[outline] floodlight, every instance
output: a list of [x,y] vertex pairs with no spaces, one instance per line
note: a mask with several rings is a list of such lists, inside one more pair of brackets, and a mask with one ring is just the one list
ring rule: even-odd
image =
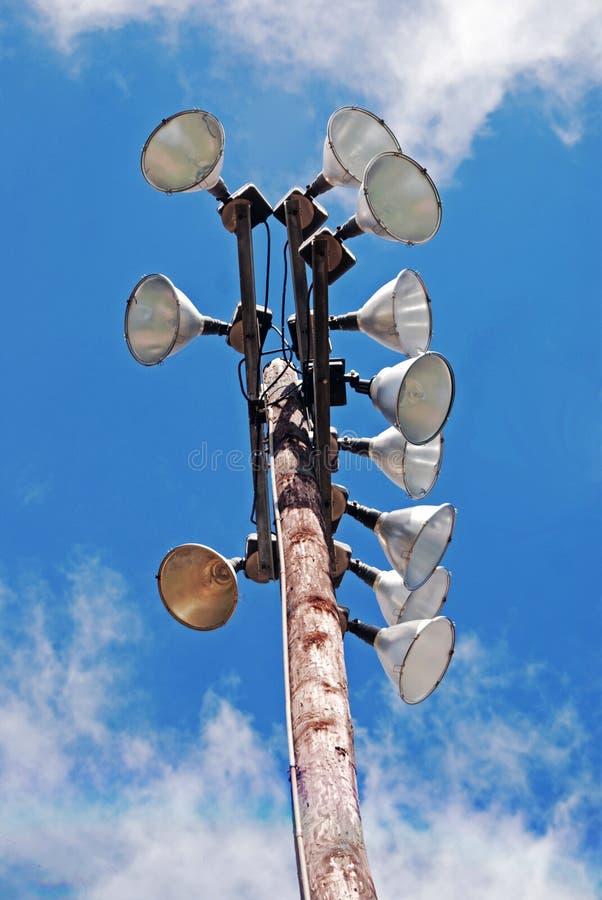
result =
[[358,393],[368,393],[375,406],[391,424],[395,426],[411,444],[427,444],[441,431],[449,415],[453,402],[455,389],[453,372],[447,360],[440,354],[429,351],[415,358],[409,359],[382,370],[371,380],[362,379],[353,371],[344,377]]
[[323,164],[322,171],[307,189],[307,196],[315,197],[338,185],[354,187],[360,185],[367,165],[373,157],[386,151],[400,151],[400,146],[396,137],[382,119],[362,108],[352,106],[338,109],[330,116],[323,151]]
[[409,443],[396,427],[391,427],[372,438],[355,438],[343,437],[338,441],[340,449],[371,458],[386,476],[394,483],[400,487],[413,499],[418,500],[424,498],[431,490],[436,482],[441,467],[444,441],[442,432],[425,444],[417,445]]
[[220,176],[224,155],[225,137],[223,127],[217,118],[210,113],[199,109],[192,109],[177,113],[162,121],[149,136],[142,150],[141,167],[144,177],[151,186],[164,193],[174,193],[207,190],[219,199],[224,201],[230,194]]
[[441,223],[441,201],[434,183],[425,169],[414,160],[400,152],[386,152],[374,157],[366,167],[359,193],[355,215],[337,229],[336,236],[342,240],[367,232],[386,239],[412,245],[425,243],[435,235]]
[[451,539],[455,523],[456,509],[448,503],[438,506],[424,505],[387,512],[383,512],[363,506],[354,501],[347,504],[347,513],[375,532],[386,556],[393,567],[402,577],[408,590],[414,590],[421,586],[431,575],[443,556]]
[[[216,629],[225,624],[233,614],[237,603],[238,591],[234,564],[209,547],[192,543],[178,546],[170,551],[162,561],[157,577],[160,596],[169,613],[182,624],[193,629],[204,631]],[[237,569],[243,560],[235,560]]]
[[167,357],[176,353],[197,336],[204,334],[228,335],[229,324],[202,315],[186,295],[174,286],[170,279],[161,274],[151,274],[143,277],[137,284],[127,302],[125,318],[125,336],[130,352],[140,364],[150,366],[163,362]]
[[409,704],[416,704],[427,698],[437,687],[446,673],[454,651],[455,637],[455,623],[445,617],[406,622],[380,629],[356,620],[347,621],[347,630],[373,646],[384,669],[403,701]]
[[401,622],[422,619],[429,619],[437,616],[446,600],[450,585],[451,577],[449,571],[442,566],[438,566],[424,584],[412,591],[407,588],[401,576],[395,570],[385,571],[366,565],[357,559],[352,559],[347,567],[373,589],[381,611],[384,618],[389,625],[395,625]]
[[410,269],[402,269],[395,278],[377,290],[367,302],[356,312],[330,317],[329,326],[330,330],[360,330],[381,344],[408,357],[415,357],[427,351],[431,341],[432,325],[430,301],[425,285],[418,273]]

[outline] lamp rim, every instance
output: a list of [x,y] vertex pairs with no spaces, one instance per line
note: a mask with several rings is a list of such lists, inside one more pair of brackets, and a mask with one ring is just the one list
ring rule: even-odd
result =
[[[230,560],[223,556],[219,552],[208,546],[193,542],[189,542],[175,546],[166,554],[161,562],[156,578],[160,597],[168,613],[177,621],[186,627],[194,630],[206,632],[216,630],[226,624],[234,614],[237,605],[238,597],[238,585],[235,571]],[[217,624],[206,627],[191,624],[180,617],[174,611],[169,605],[163,593],[162,587],[161,576],[164,569],[171,557],[180,549],[197,548],[208,551],[225,564],[231,575],[236,594],[235,600],[226,616]]]
[[[436,689],[443,679],[449,667],[454,652],[456,631],[454,622],[446,616],[437,616],[432,618],[418,631],[407,650],[403,661],[400,667],[398,686],[400,697],[403,701],[409,705],[415,705],[427,699]],[[410,656],[412,649],[422,633],[428,629],[437,619],[443,619],[449,624],[451,632],[451,647],[444,667],[435,683],[426,694],[422,695],[419,699],[411,700],[404,696],[402,688],[402,680],[404,669]]]
[[[400,150],[398,151],[386,151],[373,157],[367,164],[360,187],[371,213],[378,224],[386,233],[392,239],[410,246],[420,245],[427,242],[433,238],[439,229],[442,221],[442,204],[440,196],[435,184],[425,167],[421,166],[418,162]],[[366,187],[366,183],[371,167],[384,156],[393,156],[407,161],[420,171],[432,188],[437,204],[437,221],[434,229],[431,234],[421,240],[408,240],[398,236],[384,223],[376,212],[371,202],[369,193]]]
[[[161,364],[169,355],[176,343],[180,325],[180,303],[176,291],[175,286],[168,277],[160,273],[149,273],[141,278],[135,286],[126,302],[126,308],[124,320],[124,334],[127,345],[130,352],[137,362],[148,367]],[[149,279],[155,277],[159,277],[168,283],[172,292],[173,298],[176,302],[177,318],[174,334],[171,343],[161,359],[156,362],[148,362],[141,358],[135,351],[129,337],[128,328],[128,317],[132,302],[137,303],[135,296],[137,291],[143,283]]]
[[[212,112],[198,108],[190,108],[173,114],[161,120],[161,121],[148,136],[142,148],[140,159],[140,166],[143,177],[154,189],[166,194],[172,194],[188,192],[201,185],[211,174],[219,163],[223,156],[225,151],[225,132],[221,122]],[[202,178],[186,186],[182,187],[166,189],[159,187],[153,182],[145,170],[144,164],[145,160],[145,155],[152,140],[159,131],[176,118],[192,114],[200,114],[204,116],[210,116],[217,125],[221,138],[221,147],[212,167]]]
[[356,111],[365,114],[376,121],[380,126],[384,128],[401,152],[401,147],[397,137],[383,119],[367,109],[353,105],[343,106],[334,111],[329,118],[327,126],[327,134],[326,138],[330,148],[336,160],[339,164],[350,177],[354,184],[360,186],[363,180],[354,175],[349,169],[347,164],[342,159],[340,155],[337,151],[331,135],[332,124],[336,116],[343,111],[348,110]]

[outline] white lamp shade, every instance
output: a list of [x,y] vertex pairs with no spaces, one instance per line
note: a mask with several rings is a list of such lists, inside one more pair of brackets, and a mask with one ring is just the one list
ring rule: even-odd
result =
[[235,571],[231,563],[211,548],[198,544],[183,544],[171,550],[162,561],[158,575],[158,585],[161,598],[169,613],[182,624],[197,630],[214,630],[225,624],[234,612],[238,597],[238,591]]
[[358,225],[362,230],[387,239],[409,244],[423,244],[436,234],[441,222],[441,202],[436,187],[427,172],[414,160],[398,151],[382,153],[368,163],[358,196],[355,218]]
[[399,693],[402,700],[409,704],[416,704],[427,698],[436,688],[444,676],[453,655],[455,639],[455,627],[453,622],[444,616],[436,618],[407,622],[381,629],[375,637],[374,646],[385,671]]
[[414,357],[427,351],[430,344],[432,329],[432,322],[430,300],[424,284],[418,273],[410,269],[403,269],[396,278],[379,288],[358,312],[358,324],[360,329],[373,339],[385,346],[409,357]]
[[443,436],[441,432],[429,442],[419,445],[409,443],[396,427],[392,426],[371,439],[368,451],[369,456],[389,479],[404,490],[413,499],[420,500],[430,492],[436,482],[441,468],[443,452]]
[[426,444],[438,434],[448,418],[454,398],[454,377],[451,367],[445,358],[438,353],[428,352],[415,358],[404,361],[380,371],[372,380],[370,387],[370,396],[374,404],[390,423],[394,425],[411,444]]
[[185,294],[174,286],[170,279],[161,274],[152,274],[143,277],[135,287],[127,303],[125,319],[125,336],[130,351],[136,360],[146,366],[156,365],[175,353],[204,331],[205,319]]
[[322,174],[331,185],[360,186],[366,166],[374,156],[388,150],[400,150],[398,140],[385,123],[371,112],[357,107],[344,107],[335,111],[329,119],[323,153],[323,163]]
[[164,193],[187,192],[211,189],[218,183],[223,163],[225,137],[223,127],[217,118],[210,113],[197,109],[180,112],[166,119],[152,132],[144,146],[141,158],[141,166],[144,177],[151,186]]
[[456,510],[449,503],[438,506],[425,505],[381,513],[374,528],[385,555],[393,567],[402,577],[408,590],[414,590],[421,586],[431,575],[443,556],[451,539],[455,523]]
[[449,589],[451,577],[447,569],[439,566],[422,586],[412,592],[407,588],[401,576],[394,570],[381,572],[377,577],[373,587],[380,609],[385,620],[390,625],[395,625],[405,621],[434,618],[440,611],[446,599]]

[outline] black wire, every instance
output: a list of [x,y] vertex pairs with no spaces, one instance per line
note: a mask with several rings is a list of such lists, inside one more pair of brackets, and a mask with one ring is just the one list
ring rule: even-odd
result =
[[237,369],[240,389],[243,396],[248,402],[252,402],[249,397],[244,386],[242,376],[242,367],[245,363],[245,357],[243,356],[239,362]]
[[283,258],[284,272],[281,299],[281,345],[284,358],[286,355],[285,340],[284,336],[285,332],[285,309],[288,274],[288,259],[287,252],[289,243],[287,239],[284,245],[283,252]]
[[264,312],[265,310],[267,313],[269,297],[270,279],[271,255],[271,232],[267,220],[263,222],[266,229],[267,244],[266,257],[266,272],[265,295]]
[[[264,312],[267,313],[269,302],[271,261],[271,234],[268,222],[264,221],[266,232],[267,247],[266,252],[266,272],[265,287]],[[250,517],[251,524],[257,525],[256,514],[256,500],[258,471],[257,466],[258,460],[252,459],[253,475],[253,502]],[[259,395],[259,387],[261,383],[262,361],[264,356],[269,355],[269,351],[264,351],[264,346],[268,333],[269,329],[266,329],[260,344],[259,351],[256,387],[256,394]],[[263,436],[262,429],[262,424],[259,417],[259,412],[258,408],[261,398],[260,396],[256,406],[256,418],[255,422],[256,434],[256,442],[259,446],[260,440]],[[239,367],[239,379],[242,389],[242,380],[240,366]]]

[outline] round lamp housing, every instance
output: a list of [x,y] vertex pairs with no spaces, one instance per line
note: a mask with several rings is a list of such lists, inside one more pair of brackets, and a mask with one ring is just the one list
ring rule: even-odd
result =
[[410,269],[402,269],[396,277],[377,290],[357,313],[359,329],[386,347],[409,357],[415,357],[427,351],[431,342],[432,328],[431,303],[425,285],[418,273]]
[[376,578],[373,587],[380,609],[386,622],[391,626],[407,621],[433,618],[438,615],[447,597],[452,575],[443,567],[439,565],[425,583],[414,591],[410,591],[404,583],[400,574],[393,570],[380,572]]
[[368,455],[388,478],[404,490],[412,499],[421,500],[432,490],[436,482],[441,468],[443,453],[443,436],[441,432],[427,443],[418,445],[409,443],[396,427],[392,426],[371,439],[369,444]]
[[373,157],[386,151],[401,151],[398,140],[383,120],[367,110],[353,106],[339,108],[330,117],[327,128],[327,134],[324,145],[322,174],[331,186],[344,185],[342,186],[360,186],[367,165]]
[[455,524],[456,510],[450,503],[437,506],[426,505],[380,513],[374,529],[385,555],[393,567],[402,577],[407,588],[412,591],[417,589],[431,576],[444,554],[451,539]]
[[441,201],[434,183],[425,169],[414,160],[399,151],[395,152],[389,151],[374,157],[367,165],[358,197],[355,219],[361,230],[389,240],[397,241],[410,245],[425,243],[435,235],[441,224]]
[[125,336],[128,347],[132,355],[141,364],[147,366],[157,365],[178,351],[204,331],[206,324],[211,321],[203,316],[185,294],[174,286],[170,279],[161,274],[151,274],[143,277],[135,287],[127,302],[125,318]]
[[453,654],[455,641],[455,627],[453,622],[444,616],[438,618],[406,622],[379,630],[374,640],[374,646],[384,670],[394,685],[403,701],[409,704],[416,704],[427,698],[437,687],[446,673]]
[[162,121],[149,136],[142,150],[141,167],[144,177],[151,186],[164,193],[178,193],[212,189],[218,184],[223,164],[225,137],[223,127],[217,118],[210,113],[199,109],[181,111]]
[[407,360],[382,370],[372,379],[369,391],[373,403],[391,424],[395,426],[410,443],[419,445],[428,443],[441,431],[450,413],[454,398],[455,386],[453,372],[450,365],[442,355],[430,351],[415,358]]
[[167,610],[178,622],[192,629],[203,631],[214,630],[224,625],[231,617],[237,604],[238,590],[235,571],[229,560],[207,546],[192,543],[178,546],[170,551],[162,561],[157,578],[160,596]]

